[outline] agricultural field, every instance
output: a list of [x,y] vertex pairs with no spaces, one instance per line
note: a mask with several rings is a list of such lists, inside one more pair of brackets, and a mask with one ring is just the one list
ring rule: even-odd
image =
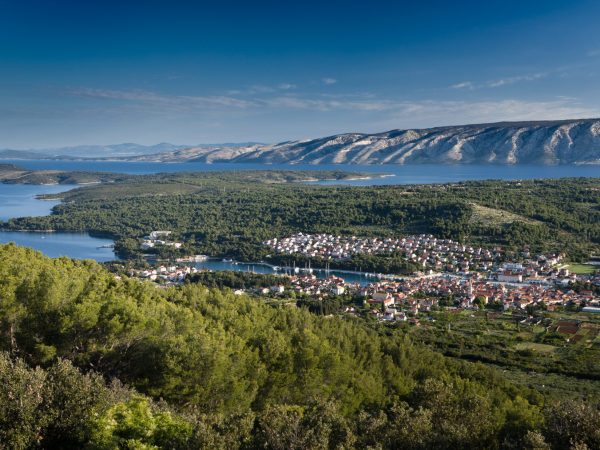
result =
[[470,222],[474,224],[486,226],[499,226],[511,224],[515,222],[519,222],[532,225],[540,224],[540,222],[528,218],[521,215],[512,213],[508,211],[500,209],[487,207],[474,202],[470,203],[473,210]]
[[586,264],[570,263],[572,264],[568,264],[566,268],[573,273],[580,275],[584,275],[593,274],[595,271],[600,269],[600,267],[592,265],[593,264]]
[[582,395],[600,398],[600,337],[600,317],[592,314],[565,312],[538,312],[534,317],[519,313],[463,310],[456,309],[419,314],[419,325],[401,325],[401,332],[407,334],[414,340],[423,343],[447,356],[498,367],[513,374],[513,378],[529,384],[531,379],[520,375],[524,373],[535,373],[537,379],[558,397],[570,391],[568,386],[576,380]]

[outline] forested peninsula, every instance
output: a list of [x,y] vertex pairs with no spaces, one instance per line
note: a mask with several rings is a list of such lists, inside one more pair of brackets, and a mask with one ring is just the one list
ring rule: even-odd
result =
[[[123,181],[82,187],[63,193],[45,196],[64,200],[49,216],[12,219],[2,225],[5,229],[25,230],[85,231],[116,239],[116,252],[123,258],[139,258],[143,252],[140,248],[140,238],[155,230],[170,230],[183,244],[182,248],[160,247],[153,251],[166,258],[199,253],[248,261],[270,260],[282,264],[264,244],[265,240],[300,232],[382,237],[427,233],[471,244],[490,246],[499,245],[518,252],[522,250],[563,252],[573,261],[583,261],[600,251],[600,181],[596,178],[569,178],[553,180],[504,181],[497,180],[421,185],[354,186],[335,185],[331,186],[310,185],[299,181],[319,179],[343,179],[360,175],[341,172],[268,171],[241,171],[167,174],[132,176]],[[341,267],[363,269],[386,273],[411,269],[385,255],[378,257],[363,255],[357,260],[344,262]],[[300,258],[296,263],[303,266],[307,262]],[[293,263],[290,257],[283,262]]]

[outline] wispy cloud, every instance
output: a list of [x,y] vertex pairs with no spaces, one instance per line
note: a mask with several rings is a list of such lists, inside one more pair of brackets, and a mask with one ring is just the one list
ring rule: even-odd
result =
[[337,79],[329,77],[324,77],[326,78],[322,78],[322,82],[327,85],[332,85],[337,83],[338,81]]
[[368,117],[383,128],[395,128],[407,126],[426,126],[511,120],[533,120],[594,117],[600,116],[600,110],[581,104],[577,99],[570,97],[555,97],[549,100],[529,101],[515,99],[468,101],[403,100],[383,99],[374,96],[356,95],[301,95],[296,93],[257,95],[247,98],[232,96],[204,96],[168,95],[142,90],[117,90],[86,88],[81,88],[71,93],[84,98],[114,101],[137,110],[160,114],[166,112],[189,114],[217,112],[231,114],[237,111],[244,111],[245,115],[256,113],[302,110],[325,113],[332,112],[350,112],[361,113],[361,117]]
[[298,88],[296,84],[288,83],[282,83],[278,85],[278,88],[282,90],[290,90]]
[[185,109],[190,108],[209,108],[218,107],[241,108],[248,108],[256,105],[250,100],[246,100],[231,96],[197,96],[165,95],[143,90],[119,90],[88,88],[81,88],[71,91],[73,95],[83,97],[134,102],[155,106]]
[[283,82],[276,85],[266,85],[258,84],[245,88],[229,90],[227,93],[229,95],[248,95],[267,94],[271,94],[276,93],[282,91],[286,91],[298,89],[298,85],[293,83],[287,82]]
[[450,88],[455,89],[466,89],[470,90],[486,88],[496,88],[504,86],[511,85],[522,82],[529,82],[542,79],[548,76],[550,72],[539,72],[537,73],[527,74],[495,79],[479,83],[475,83],[471,81],[464,81],[451,85]]
[[396,105],[395,102],[387,100],[363,99],[341,98],[337,99],[323,98],[316,98],[292,96],[281,96],[262,100],[262,104],[267,107],[276,108],[299,109],[309,109],[321,111],[347,110],[362,111],[382,111],[394,109]]
[[486,83],[486,86],[491,87],[499,87],[507,85],[511,85],[517,83],[525,81],[533,81],[538,80],[544,78],[548,76],[548,72],[541,72],[537,73],[517,76],[508,77],[490,81]]
[[473,89],[474,87],[473,83],[470,81],[464,81],[451,85],[450,87],[454,89]]
[[[121,101],[154,108],[164,108],[181,110],[192,109],[262,109],[266,108],[277,109],[309,109],[321,111],[346,110],[377,111],[389,110],[394,108],[395,103],[393,101],[351,96],[332,98],[325,96],[303,96],[290,94],[282,95],[276,91],[264,89],[249,98],[232,95],[224,96],[203,96],[169,95],[143,90],[119,90],[88,88],[80,88],[70,92],[74,95],[87,98]],[[290,90],[296,87],[292,85],[285,89],[280,90]]]
[[596,49],[589,50],[587,53],[587,56],[592,57],[600,56],[600,48]]
[[390,118],[380,122],[380,127],[387,128],[431,126],[457,124],[528,120],[543,120],[600,117],[600,110],[586,106],[573,99],[567,98],[558,98],[550,100],[528,101],[513,99],[494,101],[438,101],[428,100],[399,103],[394,111],[390,114]]

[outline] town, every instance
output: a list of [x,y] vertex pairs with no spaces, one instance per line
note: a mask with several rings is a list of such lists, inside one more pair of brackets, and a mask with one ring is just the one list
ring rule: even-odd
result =
[[[600,312],[600,297],[590,289],[573,290],[569,285],[580,279],[600,288],[600,275],[583,277],[573,275],[557,277],[551,274],[547,278],[536,276],[527,282],[516,283],[485,279],[478,273],[458,275],[440,273],[395,279],[384,279],[363,285],[356,283],[346,283],[342,277],[330,276],[321,278],[309,273],[295,275],[279,274],[280,283],[247,290],[237,288],[234,292],[239,295],[245,293],[276,298],[305,297],[321,300],[343,296],[353,300],[360,299],[360,306],[369,308],[372,315],[381,321],[406,320],[409,315],[414,316],[421,312],[429,312],[433,307],[466,308],[478,309],[486,307],[502,311],[511,310],[525,310],[529,307],[538,307],[552,311],[560,307],[574,306],[583,308],[583,312]],[[188,276],[206,270],[188,266],[163,266],[154,269],[132,270],[129,275],[165,284],[179,284],[184,282]],[[518,269],[513,269],[513,277],[522,277]]]
[[[373,254],[398,252],[405,258],[419,263],[424,269],[409,276],[378,274],[375,280],[364,282],[346,282],[340,274],[318,273],[312,269],[294,270],[270,266],[282,282],[250,289],[235,289],[236,294],[247,293],[260,296],[306,298],[317,300],[342,297],[369,309],[372,316],[382,321],[403,320],[434,308],[489,308],[499,310],[524,310],[533,307],[551,310],[572,306],[583,308],[583,312],[600,312],[600,298],[597,294],[600,283],[599,271],[584,275],[571,272],[562,254],[545,254],[533,255],[526,249],[520,252],[506,252],[500,247],[489,249],[468,246],[448,239],[441,239],[431,235],[408,236],[400,238],[364,238],[335,236],[327,234],[314,235],[299,233],[290,237],[264,242],[277,253],[327,259],[343,259],[359,253]],[[178,259],[179,265],[161,265],[154,269],[132,270],[128,275],[157,282],[163,285],[184,283],[189,276],[209,269],[196,267],[194,263],[206,261],[207,256],[198,256]],[[153,232],[150,237],[168,236],[167,232]],[[345,308],[346,312],[352,312],[354,308]]]
[[[335,236],[328,234],[307,234],[299,233],[292,236],[280,239],[274,238],[263,243],[271,248],[278,254],[291,255],[295,254],[313,258],[320,258],[332,260],[343,260],[358,254],[366,254],[371,255],[389,253],[400,253],[408,261],[416,263],[423,269],[427,268],[438,271],[450,271],[489,270],[495,263],[505,260],[506,254],[498,247],[490,249],[468,246],[449,239],[442,239],[426,234],[396,238],[361,238],[354,236]],[[552,255],[549,264],[558,262],[557,256]]]

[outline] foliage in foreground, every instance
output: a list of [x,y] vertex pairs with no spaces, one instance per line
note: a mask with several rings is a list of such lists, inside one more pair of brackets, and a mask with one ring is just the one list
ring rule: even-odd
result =
[[0,445],[4,448],[246,448],[298,449],[303,448],[585,448],[600,447],[597,425],[600,416],[596,407],[582,402],[554,405],[536,392],[508,382],[501,373],[479,365],[450,360],[394,334],[381,334],[359,321],[319,317],[293,307],[273,307],[249,298],[194,285],[163,290],[135,280],[118,280],[95,263],[45,258],[32,250],[0,245],[0,374]]

